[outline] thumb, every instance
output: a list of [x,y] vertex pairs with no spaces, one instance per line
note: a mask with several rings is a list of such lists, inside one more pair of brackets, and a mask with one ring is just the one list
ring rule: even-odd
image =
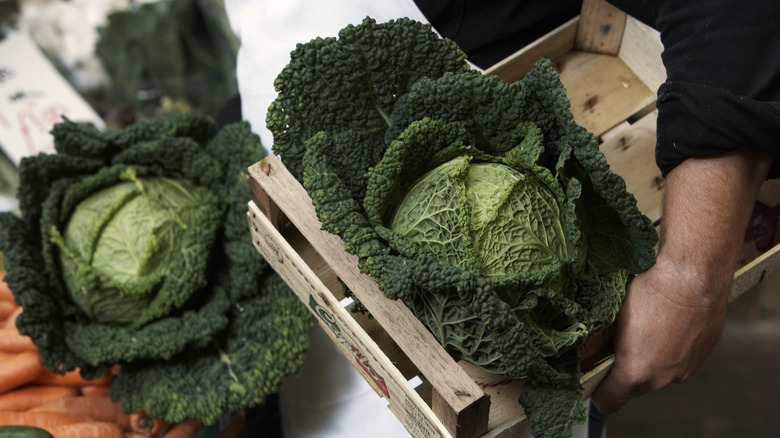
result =
[[651,388],[647,385],[640,385],[634,384],[628,379],[621,361],[616,361],[614,366],[603,380],[597,387],[591,397],[592,402],[596,405],[599,410],[605,414],[612,414],[618,411],[629,402],[631,398],[648,393]]

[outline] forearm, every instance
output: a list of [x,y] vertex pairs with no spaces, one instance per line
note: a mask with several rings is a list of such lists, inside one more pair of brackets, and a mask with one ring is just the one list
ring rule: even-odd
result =
[[[603,411],[609,413],[618,410],[631,398],[687,379],[699,368],[717,343],[724,323],[730,286],[739,257],[742,241],[757,194],[772,161],[767,155],[754,149],[741,148],[709,158],[688,158],[668,174],[657,263],[647,271],[632,280],[613,329],[614,336],[615,366],[594,393],[593,399]],[[597,351],[599,345],[590,345],[590,350]]]
[[678,275],[681,282],[700,285],[699,290],[707,291],[710,295],[679,298],[702,301],[687,303],[693,305],[726,304],[730,284],[739,259],[744,234],[760,187],[769,171],[772,161],[767,154],[751,148],[740,148],[730,152],[709,158],[692,158],[685,161],[668,174],[667,179],[657,263]]

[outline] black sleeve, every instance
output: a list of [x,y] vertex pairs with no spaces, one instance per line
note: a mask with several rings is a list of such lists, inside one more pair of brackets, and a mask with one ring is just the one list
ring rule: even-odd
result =
[[581,0],[512,0],[415,0],[416,5],[436,30],[443,36],[453,40],[467,53],[469,61],[482,68],[487,68],[521,48],[529,44],[568,20],[578,15],[581,7]]
[[769,153],[776,161],[769,176],[780,177],[780,53],[780,2],[761,0],[614,0],[613,4],[625,10],[642,5],[655,16],[654,26],[660,31],[664,48],[662,56],[667,72],[667,79],[658,90],[657,165],[665,175],[686,158],[716,155],[743,146],[750,146]]

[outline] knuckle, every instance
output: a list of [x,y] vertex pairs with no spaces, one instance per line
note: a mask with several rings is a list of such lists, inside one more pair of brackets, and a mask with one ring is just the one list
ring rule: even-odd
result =
[[680,378],[688,378],[664,371],[660,372],[656,369],[645,364],[637,364],[626,368],[623,373],[622,378],[624,388],[633,396],[638,396],[646,393],[664,388],[674,383]]

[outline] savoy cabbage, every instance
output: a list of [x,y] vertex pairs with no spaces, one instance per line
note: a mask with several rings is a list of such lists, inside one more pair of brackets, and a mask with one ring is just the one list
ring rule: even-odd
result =
[[21,216],[0,213],[0,246],[5,256],[6,279],[23,311],[16,320],[19,331],[33,340],[46,367],[60,374],[77,368],[85,378],[94,378],[119,364],[119,373],[113,377],[110,392],[127,413],[143,411],[172,423],[192,418],[211,425],[227,412],[257,405],[276,392],[284,376],[295,373],[302,364],[308,345],[309,312],[254,248],[246,225],[246,202],[251,196],[245,168],[262,158],[264,149],[245,121],[218,127],[214,119],[195,112],[173,113],[118,130],[101,131],[94,127],[65,120],[55,125],[52,132],[57,153],[26,157],[21,161],[19,194]]
[[275,83],[279,96],[269,109],[268,126],[274,135],[274,149],[310,194],[323,228],[343,238],[348,251],[358,256],[361,269],[368,273],[390,299],[402,299],[454,358],[467,360],[489,371],[526,381],[520,400],[536,437],[570,437],[572,425],[586,420],[581,400],[579,345],[614,321],[630,278],[654,264],[655,228],[639,211],[622,178],[611,171],[592,134],[575,123],[563,85],[549,60],[540,60],[522,80],[511,84],[468,68],[463,52],[449,40],[439,38],[428,26],[404,18],[380,24],[367,17],[362,24],[342,28],[338,38],[321,38],[299,45]]

